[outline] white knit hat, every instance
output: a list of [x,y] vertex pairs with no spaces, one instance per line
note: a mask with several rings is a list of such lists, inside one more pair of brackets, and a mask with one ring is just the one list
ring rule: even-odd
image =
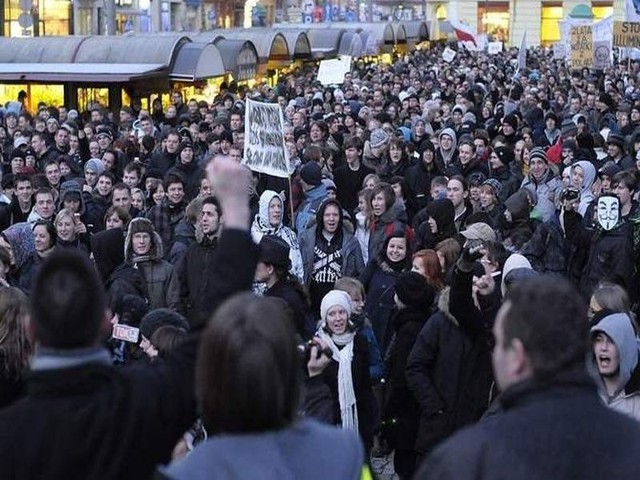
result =
[[322,322],[326,322],[326,317],[329,309],[337,305],[338,305],[344,308],[350,317],[352,310],[351,303],[351,299],[349,295],[344,291],[336,290],[331,290],[324,296],[322,300],[320,309]]

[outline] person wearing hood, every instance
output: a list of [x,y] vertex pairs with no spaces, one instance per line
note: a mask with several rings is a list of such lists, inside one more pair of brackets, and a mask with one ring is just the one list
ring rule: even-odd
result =
[[602,195],[597,199],[595,232],[591,233],[588,258],[580,279],[580,290],[585,299],[589,299],[598,283],[604,280],[618,284],[627,289],[631,286],[631,282],[634,271],[634,258],[629,222],[623,219],[621,213],[621,201],[616,195]]
[[515,111],[507,114],[503,117],[502,122],[501,132],[503,137],[506,144],[509,148],[513,149],[518,138],[518,133],[519,121],[518,116],[519,112]]
[[412,266],[411,240],[404,230],[397,230],[392,232],[387,236],[382,249],[377,256],[371,258],[360,278],[360,280],[364,286],[367,293],[365,305],[365,312],[371,321],[372,327],[383,356],[391,342],[392,334],[392,326],[390,320],[394,306],[393,295],[395,282],[401,272],[410,270]]
[[416,466],[416,460],[414,446],[417,435],[420,416],[420,406],[408,387],[405,372],[407,360],[418,335],[429,318],[429,314],[435,298],[435,291],[418,272],[402,272],[396,281],[394,299],[397,309],[392,318],[395,339],[387,354],[389,369],[387,377],[387,393],[382,414],[383,425],[393,425],[385,435],[394,451],[394,470],[401,479],[412,479]]
[[150,220],[143,218],[136,218],[131,221],[125,239],[125,263],[142,272],[144,277],[151,310],[158,308],[170,308],[177,311],[180,303],[180,285],[177,273],[173,266],[164,259],[163,242]]
[[202,172],[198,166],[198,162],[195,159],[194,149],[193,144],[187,141],[180,144],[176,153],[176,162],[174,166],[168,170],[166,176],[173,174],[180,175],[184,180],[185,197],[190,200],[197,195],[201,177],[202,179]]
[[458,155],[457,146],[457,136],[455,132],[452,128],[444,128],[438,137],[438,147],[436,150],[436,163],[439,169],[444,175],[448,177],[459,174],[459,169],[457,166]]
[[91,249],[94,262],[103,284],[106,286],[111,275],[124,260],[124,231],[118,227],[113,229],[98,232],[91,236]]
[[638,347],[637,338],[629,316],[624,313],[613,313],[605,316],[595,325],[590,329],[592,342],[591,372],[598,386],[598,392],[603,403],[614,410],[640,421],[640,368],[638,364]]
[[499,146],[494,149],[489,158],[490,172],[490,177],[499,181],[502,185],[502,189],[500,193],[500,201],[503,202],[518,190],[520,185],[518,180],[513,174],[510,168],[510,163],[515,160],[515,155],[513,149],[507,146]]
[[587,217],[587,211],[595,199],[595,196],[592,190],[593,185],[596,179],[596,171],[594,166],[588,161],[576,161],[571,167],[571,179],[572,185],[580,191],[579,201],[577,211],[583,218]]
[[0,246],[6,248],[10,254],[11,267],[7,277],[9,285],[14,285],[18,284],[21,277],[25,275],[27,268],[27,261],[35,251],[35,242],[31,224],[27,222],[21,222],[10,226],[0,234]]
[[409,201],[413,211],[417,212],[424,208],[430,200],[430,195],[431,183],[434,178],[443,174],[440,170],[436,161],[435,146],[431,140],[424,140],[418,147],[419,162],[406,170],[405,176],[405,180],[409,193]]
[[255,217],[251,227],[251,234],[255,243],[259,244],[263,236],[268,235],[273,235],[283,239],[289,246],[290,272],[294,275],[302,282],[304,278],[304,272],[303,263],[297,236],[295,232],[283,223],[284,213],[284,202],[278,193],[270,190],[266,190],[261,195],[259,201],[259,212]]
[[535,229],[530,217],[531,209],[531,193],[526,190],[522,189],[512,195],[505,201],[504,220],[502,223],[502,235],[506,247],[513,251],[519,251],[522,247],[531,237]]
[[295,213],[295,223],[296,231],[299,235],[307,228],[313,225],[318,208],[327,196],[326,186],[322,183],[322,169],[320,165],[314,161],[310,161],[303,166],[300,172],[301,184],[303,192],[303,198]]
[[343,225],[343,212],[338,200],[324,200],[320,206],[316,215],[316,221],[315,225],[301,233],[298,238],[304,269],[304,283],[309,292],[312,310],[318,308],[323,297],[328,291],[333,289],[336,281],[343,276],[358,277],[364,269],[364,264],[358,241],[354,236],[347,232]]
[[455,237],[457,230],[455,224],[455,209],[451,200],[445,198],[434,200],[430,203],[420,212],[415,217],[419,217],[418,224],[414,223],[416,227],[415,246],[414,250],[429,249],[434,249],[438,243],[446,239]]

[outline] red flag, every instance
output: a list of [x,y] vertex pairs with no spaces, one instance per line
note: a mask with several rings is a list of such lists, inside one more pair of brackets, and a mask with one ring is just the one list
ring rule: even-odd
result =
[[458,41],[465,42],[472,42],[477,48],[477,45],[476,40],[474,35],[470,33],[454,27],[454,31],[458,40]]

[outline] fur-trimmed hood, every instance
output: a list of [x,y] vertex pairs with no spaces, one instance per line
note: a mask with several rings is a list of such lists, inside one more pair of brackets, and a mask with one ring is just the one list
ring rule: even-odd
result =
[[448,286],[441,291],[439,296],[437,305],[440,312],[442,312],[445,317],[451,321],[454,325],[459,326],[459,323],[455,317],[451,313],[449,308],[450,294],[450,287]]
[[125,261],[132,264],[135,255],[132,246],[133,235],[136,233],[145,232],[150,234],[151,238],[151,246],[148,255],[144,256],[153,261],[159,261],[163,259],[164,253],[163,243],[161,237],[155,230],[151,221],[145,218],[136,218],[131,220],[127,232],[125,239],[124,252]]

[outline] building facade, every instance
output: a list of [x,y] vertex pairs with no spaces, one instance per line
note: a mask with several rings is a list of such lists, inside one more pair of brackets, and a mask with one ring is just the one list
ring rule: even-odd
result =
[[426,16],[430,28],[431,38],[447,37],[446,20],[453,19],[468,25],[479,34],[486,34],[489,40],[504,42],[508,46],[519,46],[525,31],[528,46],[553,44],[561,39],[558,21],[570,15],[586,17],[589,13],[595,21],[613,15],[615,20],[624,20],[624,0],[451,0],[426,0]]

